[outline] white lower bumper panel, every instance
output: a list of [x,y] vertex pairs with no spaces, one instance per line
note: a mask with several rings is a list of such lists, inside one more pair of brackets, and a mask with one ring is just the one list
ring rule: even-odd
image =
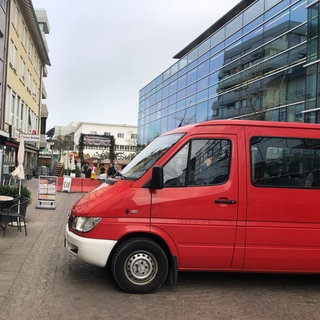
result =
[[102,267],[106,266],[107,261],[110,254],[117,241],[112,240],[96,239],[92,239],[81,237],[69,231],[68,226],[66,224],[65,241],[65,245],[69,252],[76,256],[80,259],[90,264]]

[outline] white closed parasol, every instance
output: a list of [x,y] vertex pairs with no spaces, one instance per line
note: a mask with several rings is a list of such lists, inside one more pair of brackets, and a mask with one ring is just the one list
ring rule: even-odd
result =
[[18,179],[19,181],[19,195],[21,195],[21,181],[25,179],[24,168],[23,169],[24,155],[24,139],[23,135],[20,135],[20,140],[17,157],[18,165],[15,169],[11,174],[14,179]]
[[[18,165],[15,169],[11,174],[14,179],[18,179],[19,181],[19,196],[21,196],[21,181],[25,179],[24,168],[23,169],[24,155],[24,139],[23,135],[20,135],[20,142],[19,144],[17,157]],[[18,213],[20,213],[20,198],[19,200]]]
[[74,153],[72,153],[71,161],[69,169],[72,171],[74,171],[76,169],[75,166]]
[[64,156],[63,160],[65,173],[66,175],[66,171],[67,173],[70,167],[69,154],[70,153],[66,153]]

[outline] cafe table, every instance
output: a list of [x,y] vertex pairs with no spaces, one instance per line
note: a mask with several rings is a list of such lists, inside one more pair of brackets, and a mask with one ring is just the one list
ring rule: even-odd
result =
[[[0,208],[2,212],[3,206],[6,202],[14,201],[13,200],[15,199],[11,196],[3,195],[0,195]],[[0,229],[1,227],[4,231],[4,225],[3,227],[0,223]]]
[[0,202],[8,202],[13,200],[14,198],[11,196],[4,195],[0,195]]

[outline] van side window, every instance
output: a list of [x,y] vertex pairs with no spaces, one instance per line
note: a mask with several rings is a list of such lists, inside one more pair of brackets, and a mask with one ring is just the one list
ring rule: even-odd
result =
[[214,185],[224,183],[228,180],[230,168],[231,150],[231,141],[224,139],[196,139],[187,143],[178,153],[174,155],[164,167],[164,183],[166,187],[193,186]]
[[251,183],[256,186],[273,187],[306,188],[320,188],[320,139],[309,139],[278,137],[254,137],[250,139],[251,161]]

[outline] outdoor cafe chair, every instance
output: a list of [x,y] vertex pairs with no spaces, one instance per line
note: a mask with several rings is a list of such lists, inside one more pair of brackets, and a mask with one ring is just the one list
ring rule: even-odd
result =
[[22,222],[25,230],[25,235],[27,235],[27,225],[25,219],[27,208],[28,203],[29,199],[27,198],[22,198],[17,202],[15,203],[8,208],[3,209],[0,213],[1,218],[1,222],[4,222],[3,230],[4,232],[3,236],[5,236],[6,230],[7,227],[9,223],[14,226],[16,225],[18,229],[18,230],[22,231]]
[[19,195],[15,195],[11,197],[13,197],[13,200],[5,202],[1,202],[0,205],[0,211],[3,211],[4,209],[8,209],[15,204],[19,203],[18,202],[21,198],[21,196]]

